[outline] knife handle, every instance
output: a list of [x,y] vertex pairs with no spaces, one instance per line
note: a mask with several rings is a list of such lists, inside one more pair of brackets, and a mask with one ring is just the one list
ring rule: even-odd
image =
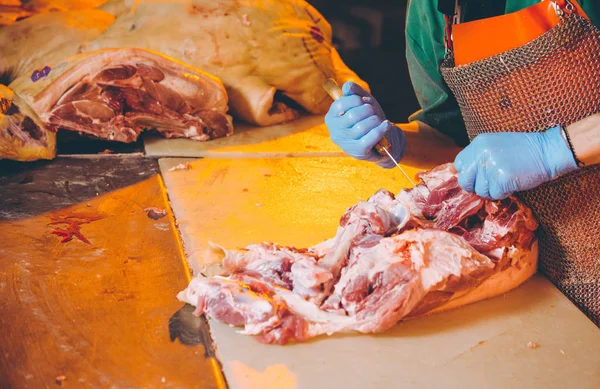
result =
[[334,101],[339,99],[339,98],[343,97],[343,93],[341,88],[339,86],[334,79],[330,78],[328,78],[324,84],[324,88],[326,91]]
[[[334,79],[328,78],[324,84],[324,88],[330,96],[334,101],[342,97],[343,97],[343,93],[341,89]],[[384,136],[374,147],[379,154],[383,156],[387,156],[383,148],[387,149],[388,151],[391,149],[391,145],[387,138]]]
[[389,155],[382,149],[384,148],[388,150],[389,153],[391,150],[391,144],[388,140],[385,135],[382,138],[375,146],[376,151],[381,155],[386,157]]

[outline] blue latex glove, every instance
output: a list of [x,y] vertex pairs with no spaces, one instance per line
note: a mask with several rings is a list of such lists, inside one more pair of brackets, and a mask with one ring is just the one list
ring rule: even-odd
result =
[[577,164],[570,148],[561,133],[560,127],[556,127],[542,133],[494,133],[482,134],[476,137],[473,142],[457,155],[454,164],[459,173],[458,182],[463,189],[468,192],[474,192],[482,197],[490,199],[504,199],[514,192],[522,191],[534,188],[559,176],[577,169]]
[[387,155],[382,156],[373,149],[385,134],[391,146],[390,154],[399,162],[404,156],[406,152],[406,140],[404,132],[387,120],[383,111],[379,104],[373,96],[358,85],[352,82],[346,82],[342,87],[343,96],[333,103],[325,117],[325,122],[328,128],[332,141],[346,153],[354,158],[373,162],[384,168],[391,168],[395,166]]

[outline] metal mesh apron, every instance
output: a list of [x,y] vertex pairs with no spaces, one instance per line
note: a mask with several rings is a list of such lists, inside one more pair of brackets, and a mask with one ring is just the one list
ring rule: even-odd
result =
[[[450,53],[441,65],[442,75],[458,102],[470,139],[481,133],[518,131],[523,132],[539,132],[560,124],[565,126],[591,115],[600,112],[600,31],[590,22],[575,13],[565,15],[557,25],[533,41],[523,46],[473,63],[456,66]],[[600,165],[583,168],[533,189],[518,194],[533,210],[540,223],[538,234],[540,243],[539,269],[597,325],[600,326]]]

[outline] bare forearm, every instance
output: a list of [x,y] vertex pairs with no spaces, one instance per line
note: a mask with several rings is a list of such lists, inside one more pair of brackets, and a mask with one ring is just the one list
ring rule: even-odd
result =
[[596,114],[591,116],[570,125],[566,129],[570,139],[577,159],[587,165],[592,165],[600,163],[600,114]]

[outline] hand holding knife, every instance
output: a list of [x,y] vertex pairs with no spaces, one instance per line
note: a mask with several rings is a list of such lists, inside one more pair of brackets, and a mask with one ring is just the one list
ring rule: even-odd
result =
[[[374,148],[377,153],[382,156],[387,156],[400,170],[413,187],[417,186],[408,175],[402,168],[398,163],[391,153],[392,146],[389,140],[384,135],[379,142],[375,144]],[[334,101],[344,96],[342,89],[338,85],[333,79],[329,78],[324,84],[324,88]]]

